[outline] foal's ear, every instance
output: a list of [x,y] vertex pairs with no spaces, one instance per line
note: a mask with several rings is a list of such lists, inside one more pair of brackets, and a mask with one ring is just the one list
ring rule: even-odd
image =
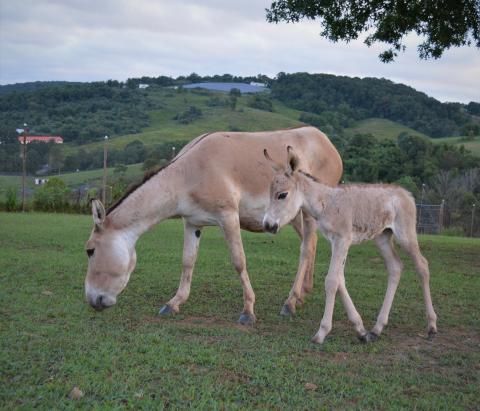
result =
[[288,170],[291,174],[293,172],[299,168],[300,161],[294,150],[291,146],[287,147],[288,158],[287,163]]
[[264,153],[265,158],[269,161],[271,166],[275,172],[279,172],[283,170],[283,167],[272,159],[269,155],[267,149],[264,149],[263,153]]
[[93,219],[96,229],[101,229],[103,225],[106,215],[105,209],[103,205],[99,200],[95,199],[91,202],[92,207],[92,211]]

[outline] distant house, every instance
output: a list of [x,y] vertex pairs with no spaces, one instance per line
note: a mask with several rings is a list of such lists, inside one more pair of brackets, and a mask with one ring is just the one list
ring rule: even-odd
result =
[[23,144],[25,138],[27,144],[36,141],[36,142],[40,142],[47,143],[52,141],[57,144],[62,144],[63,142],[63,138],[59,136],[27,136],[26,138],[23,136],[18,136],[18,139],[21,144]]
[[253,82],[253,81],[249,83],[251,86],[262,87],[266,88],[267,86],[267,84],[258,82]]
[[138,85],[138,88],[141,89],[145,89],[149,87],[149,85],[147,84],[142,84],[142,83]]
[[49,180],[46,178],[35,178],[35,185],[42,185],[46,184]]

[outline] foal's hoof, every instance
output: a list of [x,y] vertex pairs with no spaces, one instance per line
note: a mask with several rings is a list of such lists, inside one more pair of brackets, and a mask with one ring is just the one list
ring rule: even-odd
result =
[[164,305],[159,311],[159,314],[162,315],[168,315],[173,314],[175,313],[173,309],[168,305]]
[[280,312],[280,315],[283,316],[287,317],[292,316],[295,314],[295,310],[291,310],[293,309],[287,304],[284,304]]
[[429,341],[433,341],[437,333],[437,331],[432,329],[428,331],[427,340]]
[[246,313],[242,313],[240,316],[239,320],[236,322],[239,324],[247,326],[250,326],[254,324],[256,319],[254,315]]
[[379,335],[373,332],[369,332],[361,336],[358,336],[359,340],[364,343],[368,343],[377,341],[379,339]]

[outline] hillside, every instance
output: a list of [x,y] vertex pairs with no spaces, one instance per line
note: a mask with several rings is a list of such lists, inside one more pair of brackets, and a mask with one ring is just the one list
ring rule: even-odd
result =
[[480,127],[470,111],[476,111],[476,105],[470,105],[466,106],[459,103],[443,103],[416,90],[411,87],[384,79],[370,78],[355,78],[322,74],[314,74],[302,73],[288,74],[280,73],[276,81],[272,82],[272,95],[290,107],[318,115],[315,119],[319,126],[325,126],[330,125],[337,129],[351,126],[352,122],[372,118],[382,118],[397,122],[426,134],[431,137],[442,137],[466,134],[472,131],[480,135]]
[[402,124],[385,119],[377,118],[371,118],[359,121],[344,130],[345,135],[349,137],[353,136],[356,134],[370,134],[379,139],[385,139],[396,140],[399,134],[406,132],[406,133],[423,137],[428,139],[428,136],[409,127],[402,125]]

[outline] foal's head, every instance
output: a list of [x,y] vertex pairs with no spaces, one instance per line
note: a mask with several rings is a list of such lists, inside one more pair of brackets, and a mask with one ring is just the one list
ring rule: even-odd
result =
[[299,211],[303,201],[303,195],[298,186],[298,175],[299,159],[292,147],[287,146],[287,161],[286,165],[281,165],[273,161],[265,148],[264,155],[270,162],[275,173],[270,188],[270,203],[263,219],[263,229],[274,234],[283,226],[295,218]]
[[88,240],[85,247],[88,258],[88,268],[85,283],[85,291],[87,300],[91,306],[97,310],[101,310],[115,304],[117,297],[127,284],[136,263],[136,255],[134,244],[124,233],[109,226],[104,207],[101,202],[97,200],[92,200],[92,210],[94,223],[94,227]]

